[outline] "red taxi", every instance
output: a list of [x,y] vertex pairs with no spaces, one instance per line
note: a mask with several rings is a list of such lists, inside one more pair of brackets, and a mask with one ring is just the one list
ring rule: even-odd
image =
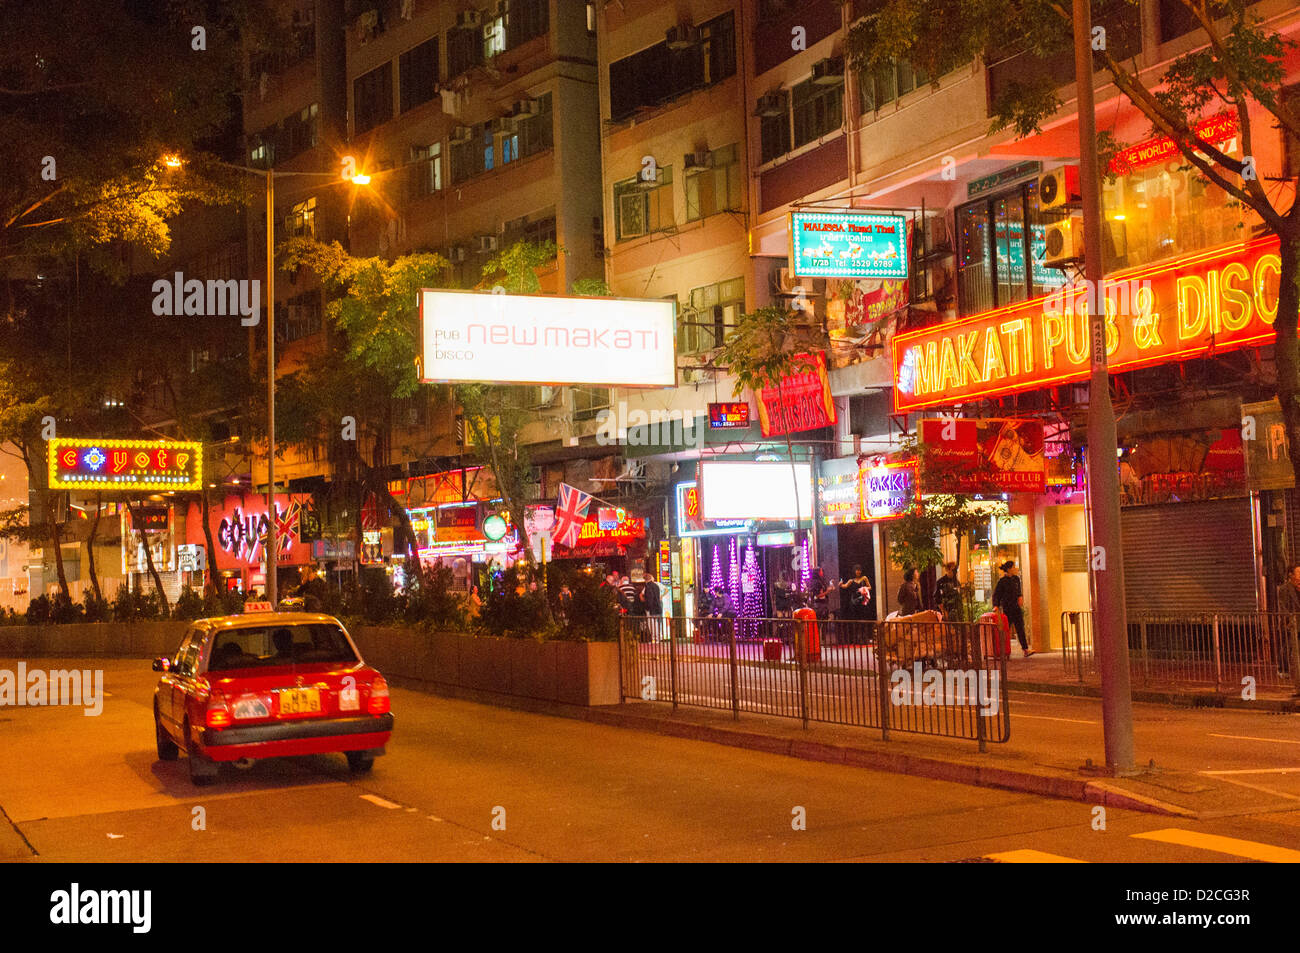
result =
[[153,669],[164,673],[154,692],[154,713],[158,758],[172,761],[185,749],[192,782],[199,786],[217,778],[219,762],[238,762],[245,767],[255,759],[336,752],[345,753],[352,772],[367,773],[389,740],[394,721],[386,681],[378,671],[366,665],[341,623],[331,616],[312,613],[267,611],[198,620],[186,633],[174,657],[155,659]]

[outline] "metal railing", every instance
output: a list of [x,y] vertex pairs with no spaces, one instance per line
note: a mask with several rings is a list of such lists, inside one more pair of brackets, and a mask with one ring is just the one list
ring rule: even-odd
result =
[[[1252,679],[1257,688],[1300,690],[1300,671],[1293,662],[1298,658],[1297,636],[1300,631],[1300,615],[1275,612],[1242,612],[1168,613],[1143,611],[1128,613],[1127,624],[1131,679],[1140,685],[1213,685],[1216,691],[1241,689]],[[1092,612],[1062,612],[1061,629],[1065,672],[1081,681],[1097,673]]]
[[620,630],[622,697],[731,711],[736,719],[742,711],[818,722],[878,728],[885,739],[894,731],[976,740],[983,752],[986,742],[1007,742],[1010,728],[1006,681],[1007,642],[991,624],[927,621],[870,622],[838,620],[625,617]]

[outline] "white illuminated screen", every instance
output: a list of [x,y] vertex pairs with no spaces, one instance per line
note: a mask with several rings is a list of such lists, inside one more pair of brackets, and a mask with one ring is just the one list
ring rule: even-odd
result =
[[425,290],[421,290],[422,381],[667,387],[675,384],[674,342],[676,302],[662,299],[643,300]]
[[[812,469],[810,463],[796,463],[793,468],[786,462],[706,461],[701,464],[702,497],[701,501],[702,517],[708,520],[733,519],[811,519],[813,515]],[[795,490],[796,481],[798,485],[797,510]]]

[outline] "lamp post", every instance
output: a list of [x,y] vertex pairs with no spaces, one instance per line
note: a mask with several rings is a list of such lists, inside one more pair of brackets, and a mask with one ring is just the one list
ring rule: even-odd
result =
[[[223,167],[263,177],[265,182],[266,231],[267,371],[267,484],[266,496],[268,528],[265,546],[266,560],[266,597],[273,609],[278,605],[277,581],[278,537],[276,521],[274,464],[275,450],[275,398],[274,229],[275,217],[274,182],[276,177],[326,178],[364,186],[371,182],[370,176],[360,172],[329,173],[288,171],[276,173],[272,168],[259,169],[219,161],[215,163]],[[178,169],[183,163],[178,155],[168,154],[160,160],[167,169]],[[355,164],[350,157],[344,157],[343,170],[353,169]]]

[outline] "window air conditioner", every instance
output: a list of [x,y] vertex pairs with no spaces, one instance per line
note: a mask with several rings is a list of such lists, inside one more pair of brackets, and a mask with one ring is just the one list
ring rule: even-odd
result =
[[683,165],[684,172],[687,174],[704,171],[712,166],[712,153],[707,151],[689,153],[684,156]]
[[1082,259],[1084,250],[1082,216],[1075,215],[1057,222],[1049,223],[1045,230],[1045,248],[1044,265],[1048,267],[1062,267],[1068,264]]
[[1040,208],[1047,209],[1064,207],[1082,201],[1078,165],[1064,165],[1040,174],[1038,186]]
[[761,117],[772,117],[782,115],[785,111],[785,104],[783,95],[778,92],[764,94],[758,99],[754,115]]
[[837,85],[843,83],[844,79],[843,75],[844,67],[843,59],[838,57],[824,59],[814,63],[812,67],[811,81],[817,85]]

